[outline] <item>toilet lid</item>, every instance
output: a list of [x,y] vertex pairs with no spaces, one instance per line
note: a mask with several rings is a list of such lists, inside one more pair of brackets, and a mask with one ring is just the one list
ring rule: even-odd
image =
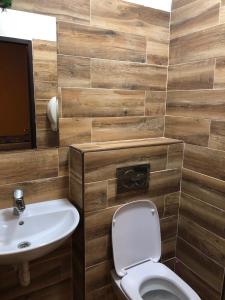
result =
[[123,277],[126,273],[126,269],[127,269],[144,261],[151,260],[155,262],[159,262],[161,255],[161,245],[160,224],[157,209],[154,203],[148,200],[142,200],[138,201],[132,202],[123,206],[116,211],[113,217],[112,228],[112,239],[114,263],[116,272],[118,276]]

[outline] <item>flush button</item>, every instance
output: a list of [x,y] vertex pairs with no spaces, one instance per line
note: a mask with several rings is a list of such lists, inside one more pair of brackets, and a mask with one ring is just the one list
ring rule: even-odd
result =
[[151,164],[144,164],[140,165],[126,167],[118,168],[116,172],[117,178],[117,193],[120,194],[126,192],[138,190],[147,190],[149,186],[150,165]]

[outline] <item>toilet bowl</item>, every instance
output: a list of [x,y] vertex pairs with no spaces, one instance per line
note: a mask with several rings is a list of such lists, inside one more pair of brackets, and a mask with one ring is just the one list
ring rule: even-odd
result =
[[194,290],[177,275],[165,265],[159,262],[161,255],[161,246],[160,223],[157,209],[154,203],[148,200],[139,200],[125,205],[119,208],[114,214],[112,222],[112,234],[113,256],[115,269],[112,273],[113,282],[119,299],[138,300],[201,300]]

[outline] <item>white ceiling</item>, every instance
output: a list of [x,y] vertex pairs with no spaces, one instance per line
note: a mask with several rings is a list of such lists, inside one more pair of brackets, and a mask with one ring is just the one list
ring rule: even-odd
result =
[[172,0],[123,0],[125,1],[133,3],[142,5],[153,8],[165,11],[171,11]]

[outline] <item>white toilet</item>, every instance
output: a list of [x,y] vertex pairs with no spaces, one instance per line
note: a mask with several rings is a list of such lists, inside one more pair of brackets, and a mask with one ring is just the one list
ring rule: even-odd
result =
[[154,203],[148,200],[140,200],[124,205],[115,212],[112,222],[112,235],[113,253],[115,269],[112,273],[113,278],[119,299],[140,300],[201,300],[195,292],[190,286],[186,284],[183,280],[167,267],[159,262],[161,255],[161,245],[160,224],[157,209]]

